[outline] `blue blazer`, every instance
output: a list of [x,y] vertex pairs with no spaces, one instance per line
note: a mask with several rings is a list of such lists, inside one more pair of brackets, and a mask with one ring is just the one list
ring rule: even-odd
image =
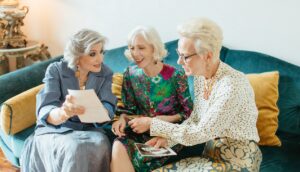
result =
[[[46,71],[45,78],[42,80],[45,84],[44,88],[37,94],[36,110],[37,118],[37,124],[35,134],[56,133],[62,133],[74,130],[86,130],[97,127],[102,124],[93,124],[81,123],[78,116],[74,116],[61,125],[55,126],[46,122],[46,120],[51,110],[58,107],[61,107],[64,101],[69,89],[80,90],[78,80],[75,75],[75,71],[69,68],[66,61],[62,60],[62,61],[53,63],[49,65]],[[90,72],[86,83],[86,89],[94,89],[101,102],[103,103],[104,107],[108,110],[110,118],[113,119],[117,101],[116,96],[112,92],[111,88],[112,84],[112,78],[113,72],[106,65],[102,64],[101,71],[96,73]]]

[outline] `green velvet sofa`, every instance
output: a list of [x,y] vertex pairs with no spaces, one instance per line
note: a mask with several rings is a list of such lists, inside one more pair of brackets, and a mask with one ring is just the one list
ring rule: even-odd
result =
[[[300,67],[283,61],[273,57],[260,53],[248,51],[234,50],[223,47],[221,53],[221,60],[228,64],[234,68],[245,73],[258,73],[277,70],[280,74],[279,83],[279,99],[277,103],[280,111],[279,116],[279,126],[277,133],[282,143],[281,147],[260,146],[264,157],[260,168],[262,172],[287,171],[300,171],[300,85]],[[49,64],[62,58],[62,56],[23,68],[17,71],[0,76],[0,105],[8,99],[22,92],[42,83],[42,79],[46,69]],[[22,147],[26,138],[33,132],[35,126],[33,126],[13,135],[7,135],[1,129],[0,134],[0,145],[5,155],[14,165],[19,166],[19,159]],[[125,47],[121,47],[107,51],[104,62],[115,72],[123,72],[126,66],[130,65],[130,62],[125,58],[123,54]],[[178,57],[175,51],[177,44],[177,40],[166,43],[166,47],[170,51],[164,61],[169,64],[179,67],[176,63]],[[189,78],[190,88],[194,78]],[[190,93],[194,94],[192,88]]]

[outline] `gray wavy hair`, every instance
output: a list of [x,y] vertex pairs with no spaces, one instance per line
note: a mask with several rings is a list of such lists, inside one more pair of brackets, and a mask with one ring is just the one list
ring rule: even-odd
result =
[[212,20],[205,18],[193,18],[182,24],[178,26],[178,31],[181,36],[193,39],[195,40],[194,44],[197,54],[201,54],[209,52],[212,52],[214,60],[215,60],[219,59],[220,51],[222,47],[223,36],[221,28],[214,22]]
[[99,33],[95,31],[87,29],[82,29],[73,35],[69,40],[66,45],[64,52],[64,60],[68,62],[68,67],[74,70],[76,70],[77,66],[77,62],[80,57],[89,53],[93,45],[100,43],[101,43],[104,48],[104,46],[107,40],[106,38]]
[[[131,46],[133,43],[137,35],[141,35],[146,41],[148,43],[152,45],[154,50],[153,55],[155,61],[161,61],[167,55],[167,51],[165,48],[165,46],[160,37],[158,33],[153,27],[145,26],[138,26],[135,28],[129,33],[127,42],[128,46]],[[133,60],[132,54],[131,54],[130,50],[126,49],[124,53],[124,54],[129,60]]]

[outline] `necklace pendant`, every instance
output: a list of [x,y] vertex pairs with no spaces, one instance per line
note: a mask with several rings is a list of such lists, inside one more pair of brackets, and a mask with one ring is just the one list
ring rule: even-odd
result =
[[203,97],[205,100],[209,100],[208,99],[209,96],[207,91],[204,91]]

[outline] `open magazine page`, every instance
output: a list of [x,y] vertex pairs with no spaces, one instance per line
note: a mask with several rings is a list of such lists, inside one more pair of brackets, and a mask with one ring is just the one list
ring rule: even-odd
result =
[[69,94],[75,97],[74,102],[74,103],[82,106],[85,107],[85,113],[82,115],[78,115],[79,118],[81,122],[90,123],[100,123],[108,121],[110,121],[110,118],[107,112],[107,111],[99,99],[94,90],[95,89],[81,90],[72,90],[68,89]]
[[157,157],[170,156],[177,155],[172,149],[168,147],[166,148],[158,148],[158,149],[151,146],[149,146],[145,144],[139,143],[135,143],[135,147],[136,146],[138,150],[140,155],[142,156],[153,157]]

